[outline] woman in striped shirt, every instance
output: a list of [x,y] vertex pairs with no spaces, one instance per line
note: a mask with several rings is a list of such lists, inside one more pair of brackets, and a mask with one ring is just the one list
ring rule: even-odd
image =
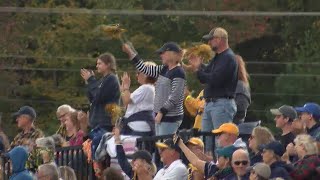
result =
[[123,44],[123,51],[127,54],[134,64],[137,70],[149,76],[157,78],[155,85],[155,96],[154,107],[156,128],[156,135],[163,135],[172,134],[176,132],[182,122],[183,116],[183,108],[184,90],[186,79],[185,71],[183,69],[180,64],[183,56],[182,50],[179,45],[173,42],[169,42],[164,44],[161,48],[156,51],[160,56],[162,61],[162,65],[152,66],[145,66],[143,60],[139,56],[134,49],[130,48],[128,44]]

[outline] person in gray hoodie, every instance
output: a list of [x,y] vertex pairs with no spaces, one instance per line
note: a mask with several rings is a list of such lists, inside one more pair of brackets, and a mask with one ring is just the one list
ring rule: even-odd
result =
[[24,147],[20,146],[16,146],[16,147],[12,149],[12,150],[5,154],[5,158],[6,157],[11,161],[12,167],[12,175],[10,176],[10,180],[33,180],[33,179],[29,171],[25,168],[26,162],[28,158],[28,154],[26,149]]

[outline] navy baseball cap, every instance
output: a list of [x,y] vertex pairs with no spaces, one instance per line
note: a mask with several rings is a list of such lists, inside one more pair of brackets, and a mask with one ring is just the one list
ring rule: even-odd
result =
[[266,150],[271,150],[277,155],[281,157],[285,152],[285,150],[282,144],[278,141],[273,141],[268,144],[262,145],[258,148],[261,150],[265,149]]
[[15,121],[19,116],[24,115],[28,115],[33,119],[31,120],[35,120],[36,116],[36,112],[35,112],[34,108],[33,108],[29,106],[25,106],[21,107],[15,114],[14,112],[12,116],[14,119]]
[[156,50],[156,53],[160,54],[165,52],[166,51],[172,51],[178,53],[180,53],[182,50],[178,44],[174,42],[168,42],[164,44],[160,49]]
[[307,103],[302,107],[297,107],[295,108],[297,112],[301,113],[306,112],[310,114],[312,114],[312,116],[316,119],[320,119],[320,108],[319,104],[315,103]]

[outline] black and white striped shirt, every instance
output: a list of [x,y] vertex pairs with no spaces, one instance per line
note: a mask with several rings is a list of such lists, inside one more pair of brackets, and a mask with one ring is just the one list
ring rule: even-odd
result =
[[157,112],[162,112],[164,116],[161,121],[164,122],[170,122],[180,120],[182,120],[183,114],[183,110],[184,90],[186,81],[186,77],[185,72],[181,66],[177,66],[173,69],[169,70],[168,66],[164,65],[150,66],[145,66],[143,61],[137,54],[132,60],[137,70],[151,77],[158,78],[155,84],[155,95],[154,108],[154,112],[159,113]]

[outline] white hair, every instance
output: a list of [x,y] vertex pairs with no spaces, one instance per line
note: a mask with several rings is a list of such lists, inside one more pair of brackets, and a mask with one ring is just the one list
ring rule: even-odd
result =
[[294,140],[294,143],[297,145],[303,145],[306,152],[306,155],[313,155],[318,153],[317,143],[310,135],[304,134],[300,134],[302,135],[298,135]]

